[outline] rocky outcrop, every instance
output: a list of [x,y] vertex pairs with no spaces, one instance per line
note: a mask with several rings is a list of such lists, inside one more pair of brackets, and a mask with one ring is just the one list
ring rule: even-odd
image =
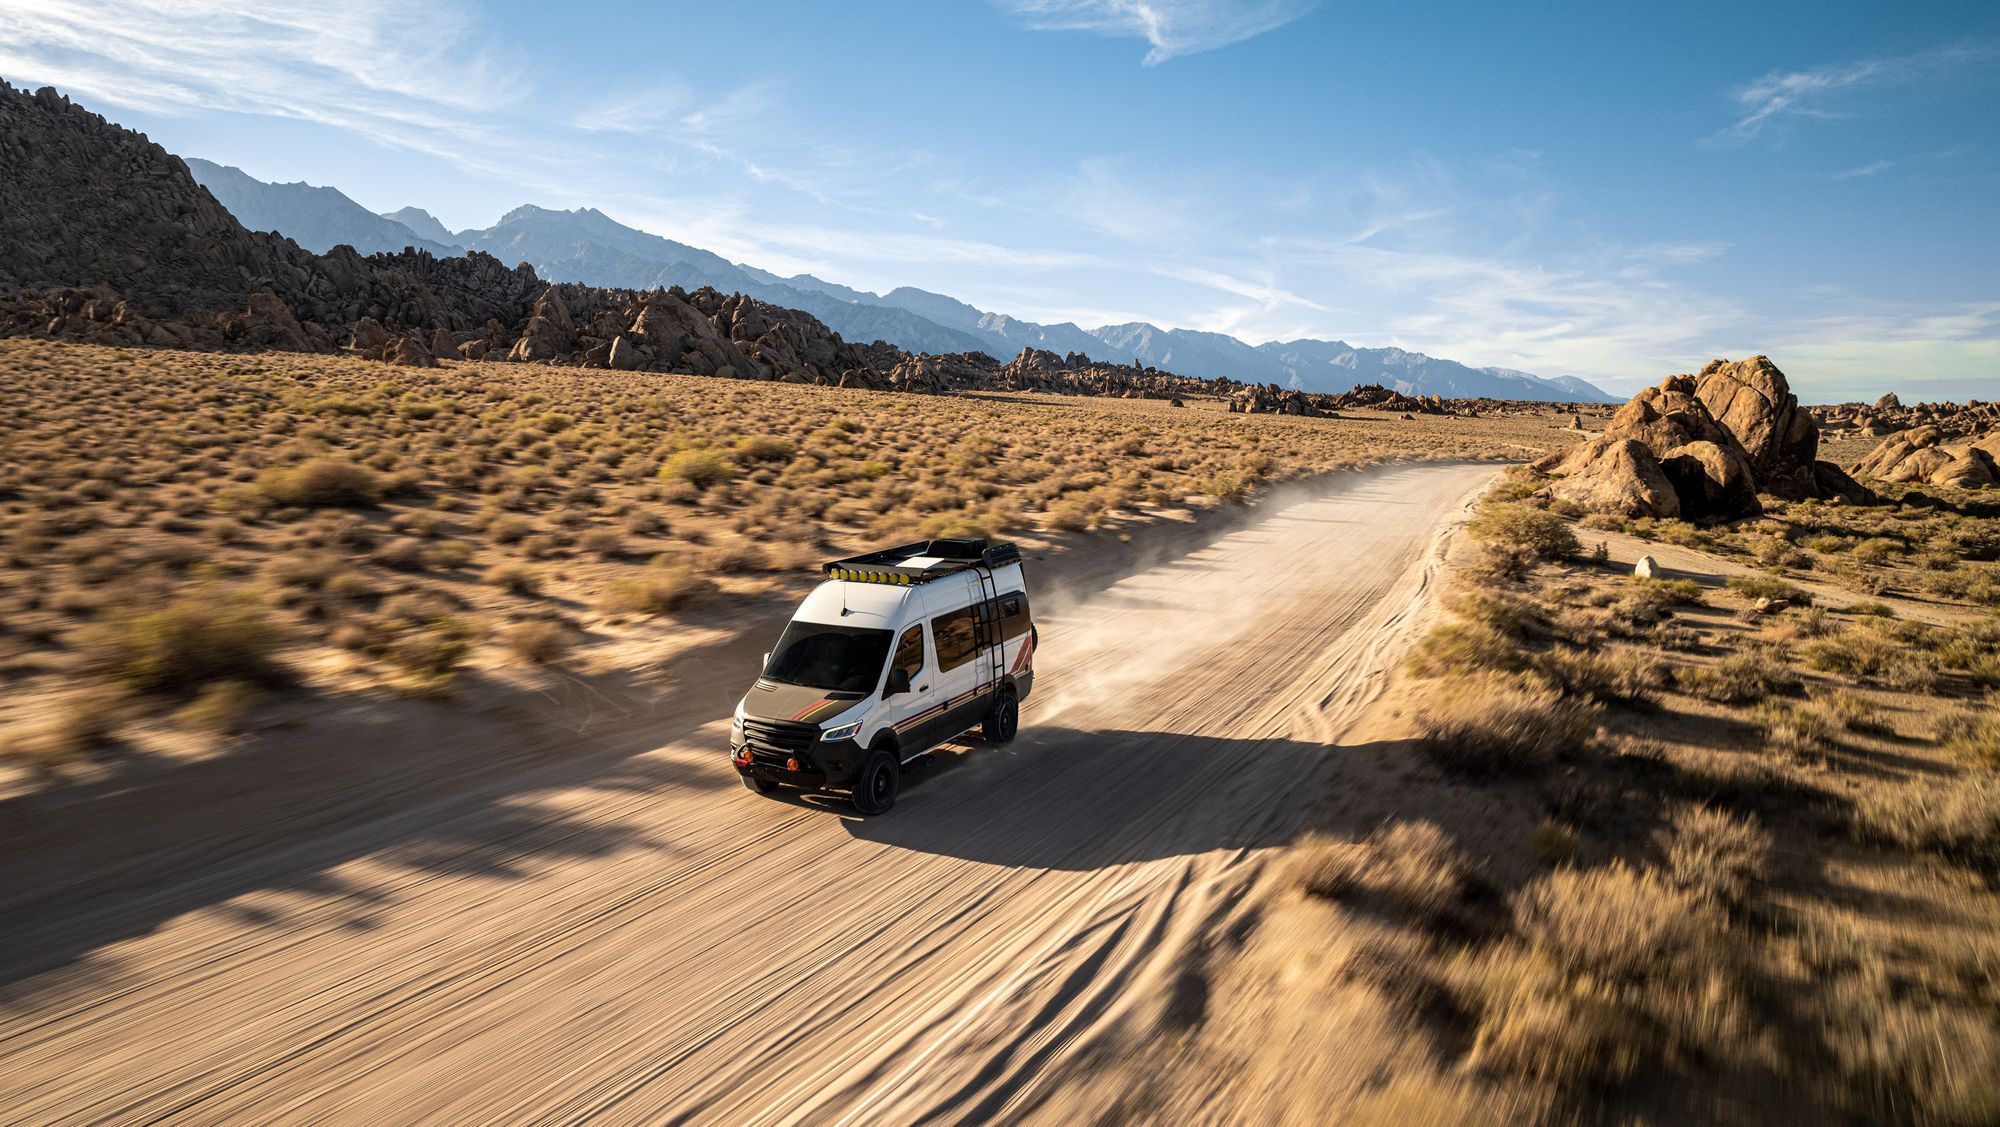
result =
[[1550,498],[1591,511],[1633,517],[1675,518],[1683,515],[1680,496],[1657,458],[1637,439],[1606,434],[1537,462],[1533,468],[1557,477],[1547,490]]
[[1686,376],[1673,376],[1657,386],[1644,389],[1614,413],[1606,431],[1635,439],[1645,444],[1656,457],[1664,457],[1669,451],[1697,442],[1716,444],[1728,443],[1731,437],[1716,421],[1703,400],[1696,396],[1696,380]]
[[1764,510],[1757,496],[1755,473],[1747,458],[1734,447],[1713,441],[1699,440],[1671,449],[1659,458],[1659,464],[1680,502],[1681,517],[1692,520],[1720,518],[1725,519],[1758,514]]
[[1748,458],[1761,491],[1791,499],[1802,499],[1813,494],[1813,467],[1818,451],[1818,429],[1810,413],[1801,408],[1782,372],[1766,357],[1759,355],[1738,363],[1715,359],[1703,368],[1695,380],[1694,393],[1735,446]]
[[[1243,386],[1229,397],[1228,406],[1232,413],[1278,413],[1304,416],[1333,417],[1341,410],[1363,408],[1411,415],[1420,413],[1438,415],[1455,413],[1446,401],[1434,396],[1415,397],[1378,385],[1358,385],[1347,392],[1335,394],[1307,393],[1270,384]],[[1478,414],[1480,407],[1489,401],[1453,401],[1469,414]]]
[[1982,401],[1921,403],[1906,406],[1892,393],[1877,400],[1874,404],[1846,403],[1809,409],[1824,428],[1843,430],[1850,429],[1871,437],[1882,437],[1920,427],[1936,427],[1945,441],[1961,438],[1975,438],[1989,431],[2000,430],[2000,404]]
[[2000,485],[2000,431],[1969,441],[1948,444],[1940,427],[1928,425],[1888,437],[1857,464],[1856,471],[1860,475],[1891,483],[1910,483],[1976,489]]
[[1833,465],[1817,460],[1818,426],[1809,412],[1799,406],[1782,372],[1768,358],[1757,356],[1743,362],[1712,361],[1697,375],[1677,375],[1641,392],[1614,413],[1602,437],[1535,463],[1534,469],[1558,478],[1548,488],[1548,496],[1594,511],[1633,516],[1675,516],[1693,520],[1730,520],[1762,513],[1761,492],[1790,499],[1821,498],[1861,504],[1873,499],[1868,491]]

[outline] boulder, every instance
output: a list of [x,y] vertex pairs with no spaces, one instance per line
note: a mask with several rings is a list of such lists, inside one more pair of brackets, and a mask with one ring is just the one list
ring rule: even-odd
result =
[[1831,462],[1815,461],[1814,468],[1815,495],[1823,499],[1853,504],[1874,504],[1878,499],[1877,495]]
[[1950,461],[1938,467],[1928,478],[1930,484],[1968,489],[1988,488],[1996,484],[1995,466],[1987,454],[1976,447],[1969,446],[1954,453]]
[[1818,425],[1809,412],[1800,406],[1783,373],[1766,357],[1759,355],[1740,362],[1713,360],[1695,378],[1694,393],[1717,423],[1748,460],[1760,490],[1795,500],[1810,496],[1818,443]]
[[637,345],[625,335],[621,333],[612,340],[608,353],[608,366],[614,370],[628,371],[637,370],[643,366],[644,360]]
[[1732,519],[1761,514],[1763,510],[1757,496],[1756,481],[1747,458],[1733,447],[1710,441],[1696,441],[1671,449],[1660,460],[1660,466],[1678,498],[1683,519]]
[[1580,444],[1563,453],[1547,470],[1559,478],[1548,487],[1550,496],[1594,512],[1615,513],[1630,517],[1678,518],[1682,508],[1675,490],[1652,452],[1640,441],[1606,434]]
[[551,286],[538,299],[525,331],[510,349],[507,359],[518,362],[543,362],[564,357],[575,349],[575,327],[570,312],[555,287]]
[[1657,456],[1664,456],[1667,451],[1695,442],[1728,444],[1731,437],[1715,420],[1702,400],[1692,394],[1696,383],[1688,376],[1673,376],[1657,386],[1644,389],[1614,413],[1604,433],[1634,439],[1643,443]]
[[414,334],[400,339],[392,352],[384,356],[389,362],[399,365],[413,367],[437,367],[437,360],[424,342]]
[[1893,483],[1913,483],[1971,489],[2000,486],[2000,434],[1984,436],[1968,442],[1945,444],[1943,431],[1937,425],[1923,425],[1885,439],[1856,465],[1858,474]]
[[1636,561],[1633,573],[1636,578],[1650,579],[1659,578],[1660,568],[1656,560],[1651,555],[1643,555]]
[[[228,321],[224,331],[225,337],[233,343],[250,347],[283,351],[305,352],[313,351],[313,344],[289,307],[269,291],[250,294],[245,310]],[[114,320],[124,308],[121,302],[107,310],[111,315],[107,320]]]

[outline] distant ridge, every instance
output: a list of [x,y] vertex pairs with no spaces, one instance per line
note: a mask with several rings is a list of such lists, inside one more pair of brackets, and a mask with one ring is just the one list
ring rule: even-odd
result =
[[445,245],[462,245],[454,234],[426,210],[415,207],[406,207],[394,212],[382,213],[382,218],[402,225],[420,237]]
[[[1338,393],[1360,385],[1379,385],[1408,395],[1611,403],[1619,400],[1576,376],[1549,378],[1499,367],[1480,368],[1397,348],[1360,348],[1342,341],[1307,339],[1253,345],[1226,335],[1135,322],[1087,329],[1071,323],[1039,324],[980,309],[946,295],[903,286],[880,295],[803,274],[785,277],[619,223],[597,209],[555,210],[527,204],[510,211],[491,227],[453,233],[417,206],[375,216],[332,188],[264,184],[271,196],[250,189],[261,182],[204,161],[189,161],[229,175],[216,197],[250,227],[276,229],[319,251],[344,241],[364,251],[418,246],[440,255],[482,250],[506,262],[527,262],[544,278],[612,288],[712,287],[811,314],[848,341],[880,340],[911,352],[943,354],[979,351],[1002,361],[1030,348],[1062,355],[1084,353],[1104,362],[1152,368],[1187,377],[1267,384],[1312,393]],[[394,226],[399,233],[364,235],[356,214]],[[238,212],[238,202],[252,209],[253,219]]]
[[448,241],[424,237],[402,223],[370,212],[335,189],[302,183],[272,184],[257,180],[237,168],[195,158],[184,159],[195,180],[205,188],[247,229],[280,232],[307,250],[323,254],[338,245],[349,245],[362,254],[399,252],[408,246],[440,256],[461,255],[465,248]]

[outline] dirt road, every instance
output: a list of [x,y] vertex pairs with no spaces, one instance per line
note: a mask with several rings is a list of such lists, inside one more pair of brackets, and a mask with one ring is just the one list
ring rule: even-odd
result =
[[[952,750],[910,779],[893,814],[859,821],[840,805],[760,798],[739,787],[724,755],[728,701],[677,721],[623,714],[574,757],[448,787],[416,779],[353,810],[289,809],[274,817],[283,843],[253,853],[156,841],[113,863],[66,842],[86,806],[15,843],[0,904],[0,1122],[523,1122],[882,1123],[1077,1116],[1062,1101],[1115,1031],[1173,1016],[1188,954],[1248,911],[1243,897],[1270,851],[1294,832],[1345,723],[1371,694],[1421,601],[1440,533],[1493,474],[1489,466],[1427,466],[1379,470],[1076,600],[1058,598],[1059,575],[1032,573],[1044,613],[1039,682],[1013,746]],[[715,687],[748,680],[748,668],[719,670]]]

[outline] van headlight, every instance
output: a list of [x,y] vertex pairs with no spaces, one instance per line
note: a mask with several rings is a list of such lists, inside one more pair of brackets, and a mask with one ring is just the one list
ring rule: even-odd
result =
[[823,729],[820,738],[822,742],[834,742],[850,739],[856,736],[862,727],[862,722],[853,722]]
[[742,716],[732,716],[730,733],[732,742],[738,744],[743,743],[745,738],[744,723]]

